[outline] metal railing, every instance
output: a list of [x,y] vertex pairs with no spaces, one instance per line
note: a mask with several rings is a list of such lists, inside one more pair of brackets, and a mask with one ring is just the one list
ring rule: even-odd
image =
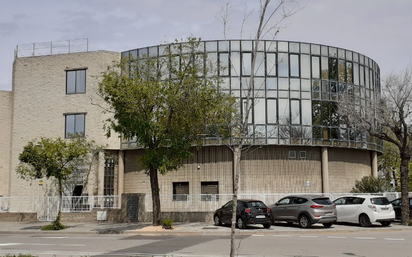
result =
[[[8,212],[17,213],[26,212],[37,213],[38,221],[46,221],[55,219],[58,213],[58,208],[60,200],[58,196],[48,196],[44,197],[0,197],[0,212]],[[121,208],[121,196],[63,196],[62,207],[62,212],[66,213],[79,212],[89,212],[95,209],[101,209],[110,208],[117,209]]]
[[[210,212],[214,211],[232,199],[233,195],[231,194],[182,194],[180,195],[176,194],[174,195],[160,195],[161,211],[164,212]],[[250,199],[261,200],[268,206],[275,203],[283,197],[287,195],[291,195],[292,193],[256,194],[239,194],[238,199]],[[349,195],[351,193],[293,193],[294,194],[317,195],[321,195],[329,197],[332,201],[340,196]],[[381,195],[387,197],[390,201],[402,196],[399,192],[389,192],[385,193],[372,194],[375,195]],[[153,211],[152,204],[152,195],[146,195],[145,200],[145,210],[149,212]],[[361,193],[356,195],[362,195]]]
[[34,43],[17,45],[15,52],[15,58],[24,57],[39,56],[59,54],[63,54],[79,52],[87,52],[89,47],[88,38],[84,38],[82,39],[65,40],[48,42]]

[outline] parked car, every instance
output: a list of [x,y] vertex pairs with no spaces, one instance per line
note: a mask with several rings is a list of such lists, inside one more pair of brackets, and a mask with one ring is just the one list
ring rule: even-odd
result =
[[378,222],[382,224],[382,226],[389,226],[395,218],[395,213],[392,205],[387,198],[383,196],[371,195],[352,195],[338,198],[334,201],[337,210],[338,222],[348,222],[359,223],[362,227],[367,227],[372,225],[372,223]]
[[[270,216],[270,210],[262,201],[256,200],[239,199],[237,202],[236,224],[239,229],[243,229],[249,224],[262,224],[266,228],[270,228],[272,223]],[[231,224],[232,216],[233,205],[233,201],[230,201],[214,212],[214,222],[216,226],[223,224]]]
[[331,227],[332,225],[337,219],[335,206],[329,198],[321,195],[290,195],[281,199],[273,205],[270,206],[272,218],[272,222],[279,221],[285,221],[291,225],[295,222],[299,223],[300,227],[305,228],[309,228],[312,224],[321,223],[326,227]]
[[[401,215],[402,205],[401,198],[394,199],[396,200],[391,201],[391,203],[393,206],[395,213],[395,218],[397,219],[401,219],[402,213]],[[409,202],[410,218],[412,218],[412,198],[409,198]]]

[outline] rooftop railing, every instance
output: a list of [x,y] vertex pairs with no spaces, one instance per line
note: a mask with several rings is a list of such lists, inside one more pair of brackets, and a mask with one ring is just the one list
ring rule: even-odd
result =
[[46,55],[63,54],[81,52],[88,52],[88,38],[84,38],[82,39],[65,40],[57,41],[45,42],[25,44],[17,45],[15,52],[15,58],[23,57],[42,56]]

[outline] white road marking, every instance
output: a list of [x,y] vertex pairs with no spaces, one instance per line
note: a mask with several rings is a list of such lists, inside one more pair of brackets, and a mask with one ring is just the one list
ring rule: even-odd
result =
[[264,237],[266,235],[252,235],[252,237]]
[[292,236],[286,235],[272,235],[275,237],[290,237]]
[[77,246],[81,247],[86,245],[84,244],[51,244],[35,243],[2,243],[4,244],[0,244],[0,246],[4,246],[19,245],[24,245],[41,246]]
[[299,236],[302,238],[318,238],[318,236]]
[[0,246],[8,246],[15,245],[19,245],[19,243],[0,243]]
[[355,239],[368,240],[374,240],[377,238],[369,237],[355,237]]
[[339,239],[343,239],[348,237],[336,236],[327,236],[327,238]]
[[402,238],[384,238],[384,240],[400,241],[404,241],[406,239]]

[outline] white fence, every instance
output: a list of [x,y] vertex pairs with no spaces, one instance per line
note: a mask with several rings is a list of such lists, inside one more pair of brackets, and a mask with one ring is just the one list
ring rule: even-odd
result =
[[[160,195],[161,211],[164,212],[209,212],[214,211],[232,199],[232,194],[186,194],[178,195]],[[268,206],[276,202],[286,195],[291,195],[291,193],[278,193],[274,194],[239,194],[238,199],[250,199],[261,200]],[[348,195],[351,193],[315,193],[311,194],[307,193],[301,193],[307,195],[321,195],[329,197],[332,201],[337,198],[344,195]],[[387,193],[373,194],[385,196],[391,201],[402,196],[399,192],[389,192]],[[145,210],[149,212],[153,211],[152,204],[152,195],[146,195],[145,202]]]
[[[58,196],[51,196],[49,197],[0,197],[0,212],[10,212],[14,213],[21,212],[36,212],[39,221],[47,221],[54,220],[58,213],[58,208],[60,200]],[[62,212],[68,213],[71,212],[89,212],[94,209],[113,208],[121,208],[121,196],[64,196],[62,203]]]

